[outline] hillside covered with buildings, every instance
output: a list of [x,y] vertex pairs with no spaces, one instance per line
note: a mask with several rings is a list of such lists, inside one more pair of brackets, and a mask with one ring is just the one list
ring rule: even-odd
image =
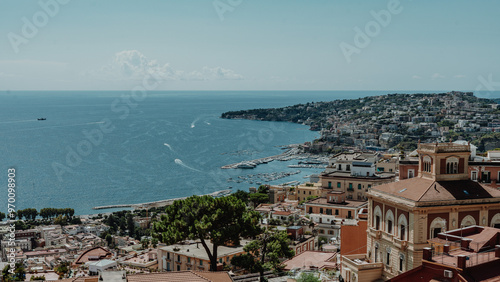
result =
[[403,149],[415,149],[417,141],[427,142],[444,141],[460,139],[470,140],[473,144],[478,145],[480,151],[490,150],[500,146],[493,138],[483,140],[481,137],[500,129],[500,123],[498,103],[493,100],[478,98],[471,92],[461,92],[453,91],[448,93],[428,94],[392,94],[359,98],[301,104],[280,108],[243,110],[223,113],[221,118],[292,122],[310,126],[311,130],[321,131],[321,137],[313,142],[308,149],[317,152],[325,151],[329,152],[337,151],[346,146],[353,146],[359,149],[374,149],[381,150],[396,147]]

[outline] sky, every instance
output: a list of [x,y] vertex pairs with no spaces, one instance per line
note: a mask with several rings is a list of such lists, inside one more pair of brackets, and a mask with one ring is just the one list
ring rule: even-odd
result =
[[153,77],[160,82],[153,90],[479,90],[500,90],[500,16],[500,1],[432,1],[386,0],[382,1],[298,0],[152,0],[145,1],[111,0],[0,0],[0,90],[128,90],[144,83],[145,78]]

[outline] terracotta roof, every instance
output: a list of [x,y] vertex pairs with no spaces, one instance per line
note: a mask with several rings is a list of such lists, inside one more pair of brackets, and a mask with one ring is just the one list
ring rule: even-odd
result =
[[220,282],[233,282],[227,272],[214,272],[192,271],[178,271],[176,272],[168,272],[145,274],[139,274],[131,275],[127,276],[127,282],[159,282],[163,281],[176,282],[205,282],[209,281]]
[[274,214],[272,215],[282,215],[287,216],[293,213],[289,211],[276,211],[272,213]]
[[306,204],[318,204],[331,206],[344,207],[360,207],[368,204],[367,203],[366,201],[353,201],[347,200],[343,203],[329,203],[325,197],[318,197],[320,198],[316,198],[305,203]]
[[111,253],[109,251],[102,247],[94,247],[82,253],[74,262],[75,266],[77,264],[83,264],[89,261],[89,258],[96,258],[100,259],[104,258],[111,257]]
[[384,193],[418,202],[445,201],[477,199],[494,198],[500,198],[500,191],[482,184],[469,180],[447,181],[437,181],[430,179],[417,177],[415,178],[407,179],[397,182],[388,183],[373,187],[372,191],[379,191]]
[[325,268],[335,268],[336,264],[335,260],[331,260],[336,257],[337,253],[328,252],[312,251],[306,251],[288,260],[283,262],[286,270],[290,270],[295,268],[306,269],[310,269],[312,266],[320,268],[318,269]]

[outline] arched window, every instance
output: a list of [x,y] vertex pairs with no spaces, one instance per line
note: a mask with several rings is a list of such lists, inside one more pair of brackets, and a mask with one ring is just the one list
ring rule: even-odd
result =
[[379,206],[376,206],[374,210],[374,219],[373,217],[374,223],[373,221],[373,226],[376,230],[380,230],[380,225],[382,218],[382,214],[381,210]]
[[407,241],[408,234],[407,233],[409,232],[408,227],[408,222],[405,215],[401,214],[398,219],[399,239],[403,241]]
[[386,213],[385,218],[385,231],[390,234],[393,234],[394,230],[393,226],[394,224],[394,215],[392,211],[390,210],[389,209]]
[[500,213],[498,213],[494,215],[491,220],[490,225],[491,227],[500,228]]
[[462,221],[460,227],[467,227],[472,225],[476,225],[476,221],[471,215],[467,215]]
[[443,219],[439,217],[437,217],[431,222],[430,229],[430,234],[429,238],[436,238],[439,233],[447,231],[446,230],[446,220]]
[[432,165],[431,167],[432,159],[428,156],[424,156],[423,159],[423,171],[426,172],[431,172],[431,169]]
[[446,173],[449,174],[457,174],[458,172],[458,159],[454,157],[451,157],[446,159]]
[[400,254],[399,257],[399,271],[402,272],[404,271],[404,264],[405,258],[404,254]]

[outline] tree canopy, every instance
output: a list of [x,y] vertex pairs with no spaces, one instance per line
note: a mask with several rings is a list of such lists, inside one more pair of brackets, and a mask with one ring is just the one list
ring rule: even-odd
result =
[[[260,234],[261,230],[259,225],[260,215],[256,212],[248,209],[244,202],[233,196],[214,198],[210,196],[194,196],[181,200],[177,200],[171,205],[166,207],[165,212],[159,221],[153,223],[154,237],[158,238],[161,242],[168,244],[174,244],[187,239],[196,240],[200,240],[210,260],[210,270],[214,272],[217,268],[217,253],[218,247],[230,243],[238,245],[242,236],[249,237],[253,237]],[[209,240],[213,245],[211,250],[207,244],[206,240]]]
[[245,254],[233,257],[231,261],[232,265],[247,269],[251,272],[259,272],[261,277],[260,281],[263,281],[264,272],[270,269],[275,270],[281,270],[283,266],[280,259],[293,257],[295,253],[289,246],[290,239],[285,231],[266,231],[257,238],[244,247]]

